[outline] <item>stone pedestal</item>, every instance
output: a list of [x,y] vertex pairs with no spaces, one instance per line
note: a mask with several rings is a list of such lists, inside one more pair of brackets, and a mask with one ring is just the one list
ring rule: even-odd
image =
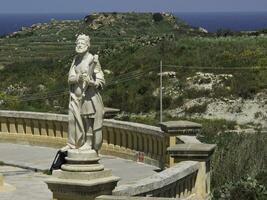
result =
[[[196,135],[201,132],[202,125],[194,122],[188,121],[166,121],[168,122],[163,122],[159,124],[161,128],[161,130],[165,132],[166,136],[166,143],[167,147],[170,147],[175,145],[178,143],[183,143],[184,141],[182,140],[186,140],[195,143],[193,142],[197,142]],[[173,166],[175,163],[174,158],[170,157],[167,157],[167,162],[169,167]],[[186,138],[183,137],[187,136],[186,137]]]
[[2,174],[0,174],[0,187],[3,187],[4,183],[4,179]]
[[206,200],[210,199],[210,184],[211,176],[210,161],[211,157],[215,150],[216,146],[215,144],[191,143],[187,144],[178,144],[170,147],[166,150],[169,152],[170,156],[174,158],[175,163],[178,163],[182,161],[189,161],[187,160],[199,161],[199,168],[198,172],[195,186],[197,199],[202,200]]
[[68,151],[68,155],[66,158],[67,163],[61,166],[61,169],[53,171],[52,178],[46,180],[48,187],[53,193],[53,199],[56,200],[88,200],[95,199],[97,196],[107,194],[112,194],[112,190],[116,187],[119,177],[112,176],[111,170],[105,169],[103,165],[99,164],[99,158],[97,154],[94,150],[82,150],[74,149]]

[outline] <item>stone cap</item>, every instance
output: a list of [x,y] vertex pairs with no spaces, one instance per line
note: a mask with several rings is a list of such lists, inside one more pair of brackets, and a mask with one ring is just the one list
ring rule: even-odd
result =
[[148,197],[134,196],[136,197],[132,196],[122,196],[106,195],[102,195],[97,197],[96,196],[96,200],[181,200],[180,198],[176,198],[174,199],[175,198],[161,197]]
[[196,173],[199,169],[199,163],[195,161],[183,161],[185,162],[180,162],[175,165],[160,172],[144,178],[138,180],[128,184],[122,184],[118,186],[112,191],[112,195],[119,196],[135,196],[148,195],[153,194],[153,191],[160,190],[169,186]]
[[182,121],[171,121],[163,122],[159,124],[162,130],[163,131],[171,135],[179,135],[184,134],[191,135],[195,135],[201,131],[202,125],[194,122],[188,121],[184,121],[180,120]]
[[[47,113],[37,112],[19,111],[4,110],[0,110],[0,117],[15,118],[33,119],[38,120],[57,121],[63,121],[68,122],[68,115],[62,114]],[[104,118],[112,118],[121,110],[113,108],[105,107],[104,109],[105,115],[104,113]]]
[[112,108],[108,107],[104,107],[104,113],[105,111],[104,118],[111,119],[109,118],[114,118],[120,111],[120,109]]
[[169,151],[170,156],[176,159],[183,160],[205,160],[210,158],[214,151],[216,147],[216,144],[212,144],[196,143],[192,143],[190,144],[178,144],[167,148],[168,153]]

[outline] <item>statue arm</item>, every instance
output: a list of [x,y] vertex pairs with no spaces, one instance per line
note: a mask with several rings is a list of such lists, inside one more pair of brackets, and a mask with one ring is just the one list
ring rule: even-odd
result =
[[95,84],[97,88],[102,88],[103,90],[103,87],[105,84],[104,74],[101,68],[101,67],[100,63],[98,59],[98,55],[93,56],[96,58],[94,58],[95,66],[94,70],[95,76]]
[[68,77],[68,81],[69,85],[74,84],[78,82],[78,77],[75,71],[74,66],[75,59],[74,59],[71,66]]

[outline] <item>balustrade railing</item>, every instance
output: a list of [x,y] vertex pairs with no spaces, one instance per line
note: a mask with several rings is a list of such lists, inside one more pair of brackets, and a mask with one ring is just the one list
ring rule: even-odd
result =
[[[104,154],[109,154],[129,159],[154,165],[164,169],[166,157],[166,138],[164,132],[158,127],[141,124],[110,119],[105,119],[103,127],[103,144],[100,152]],[[4,140],[20,142],[49,146],[60,147],[66,144],[66,141],[68,129],[68,116],[66,115],[46,113],[11,111],[0,111],[0,139]]]
[[[179,197],[182,199],[196,195],[197,199],[208,199],[210,191],[210,170],[209,166],[210,158],[215,148],[215,145],[208,145],[202,144],[195,138],[202,125],[186,121],[170,122],[162,123],[161,127],[157,127],[143,124],[116,120],[112,119],[105,119],[103,126],[103,143],[100,154],[109,154],[153,165],[165,170],[154,176],[146,178],[134,184],[116,187],[113,195],[165,197]],[[12,141],[49,146],[60,147],[66,144],[68,128],[68,116],[59,114],[12,111],[0,111],[0,141]],[[171,167],[166,169],[164,167]]]

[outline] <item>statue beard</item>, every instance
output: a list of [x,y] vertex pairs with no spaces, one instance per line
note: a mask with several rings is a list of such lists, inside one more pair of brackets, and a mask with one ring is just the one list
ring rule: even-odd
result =
[[88,48],[89,47],[81,47],[83,48],[79,47],[76,47],[75,50],[78,54],[83,54],[87,52]]

